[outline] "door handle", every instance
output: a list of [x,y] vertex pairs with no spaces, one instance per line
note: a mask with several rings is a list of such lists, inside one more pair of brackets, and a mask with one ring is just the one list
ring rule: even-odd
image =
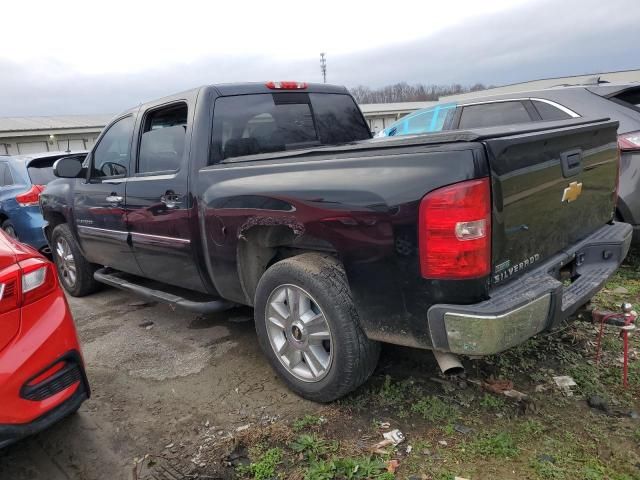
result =
[[182,195],[177,194],[170,192],[168,192],[160,197],[160,201],[169,209],[175,209],[179,208],[182,200]]
[[123,200],[123,198],[124,197],[113,194],[110,195],[105,198],[106,202],[111,204],[115,206],[120,204]]

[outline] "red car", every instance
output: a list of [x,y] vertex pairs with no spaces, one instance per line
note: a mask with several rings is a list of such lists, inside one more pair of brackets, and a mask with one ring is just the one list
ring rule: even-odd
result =
[[0,448],[49,426],[77,410],[90,393],[74,323],[65,297],[59,285],[55,266],[33,249],[14,240],[0,230]]

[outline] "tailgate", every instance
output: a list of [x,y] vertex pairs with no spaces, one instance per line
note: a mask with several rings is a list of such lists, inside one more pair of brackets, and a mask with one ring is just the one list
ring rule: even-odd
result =
[[491,174],[494,209],[492,240],[493,284],[502,283],[540,263],[545,259],[581,240],[611,220],[614,212],[618,171],[617,122],[605,121],[573,121],[549,123],[549,129],[539,129],[545,124],[538,124],[537,131],[509,134],[483,140],[487,151]]

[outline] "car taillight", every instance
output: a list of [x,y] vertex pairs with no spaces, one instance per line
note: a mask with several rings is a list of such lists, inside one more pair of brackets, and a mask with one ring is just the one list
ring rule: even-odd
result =
[[419,211],[419,256],[422,277],[432,279],[467,279],[483,277],[489,274],[491,269],[491,199],[489,178],[459,182],[458,183],[432,191],[421,200]]
[[306,89],[308,85],[306,82],[284,81],[270,81],[265,84],[269,89],[290,90],[297,90]]
[[22,272],[21,284],[22,304],[25,305],[31,303],[45,296],[53,291],[56,287],[56,281],[57,277],[52,263],[43,259],[37,258],[31,258],[18,262]]
[[41,193],[45,187],[44,185],[32,185],[30,189],[27,191],[17,195],[15,197],[17,201],[21,207],[32,206],[37,206],[39,203],[39,198]]
[[55,290],[57,283],[55,270],[52,263],[40,258],[28,258],[6,268],[0,271],[0,313],[10,311],[33,302],[47,295]]
[[627,151],[640,150],[640,131],[636,131],[618,135],[618,146],[621,151]]

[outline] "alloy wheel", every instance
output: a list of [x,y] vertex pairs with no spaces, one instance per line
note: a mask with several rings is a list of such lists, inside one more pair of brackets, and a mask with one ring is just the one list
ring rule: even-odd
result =
[[64,237],[59,237],[56,241],[55,249],[57,260],[58,269],[63,282],[71,289],[75,286],[77,278],[77,273],[75,261],[68,241]]
[[323,379],[329,371],[333,358],[331,330],[323,311],[315,300],[308,292],[294,285],[287,284],[279,286],[273,290],[268,299],[265,319],[267,332],[271,346],[282,365],[295,377],[305,382],[317,382]]

